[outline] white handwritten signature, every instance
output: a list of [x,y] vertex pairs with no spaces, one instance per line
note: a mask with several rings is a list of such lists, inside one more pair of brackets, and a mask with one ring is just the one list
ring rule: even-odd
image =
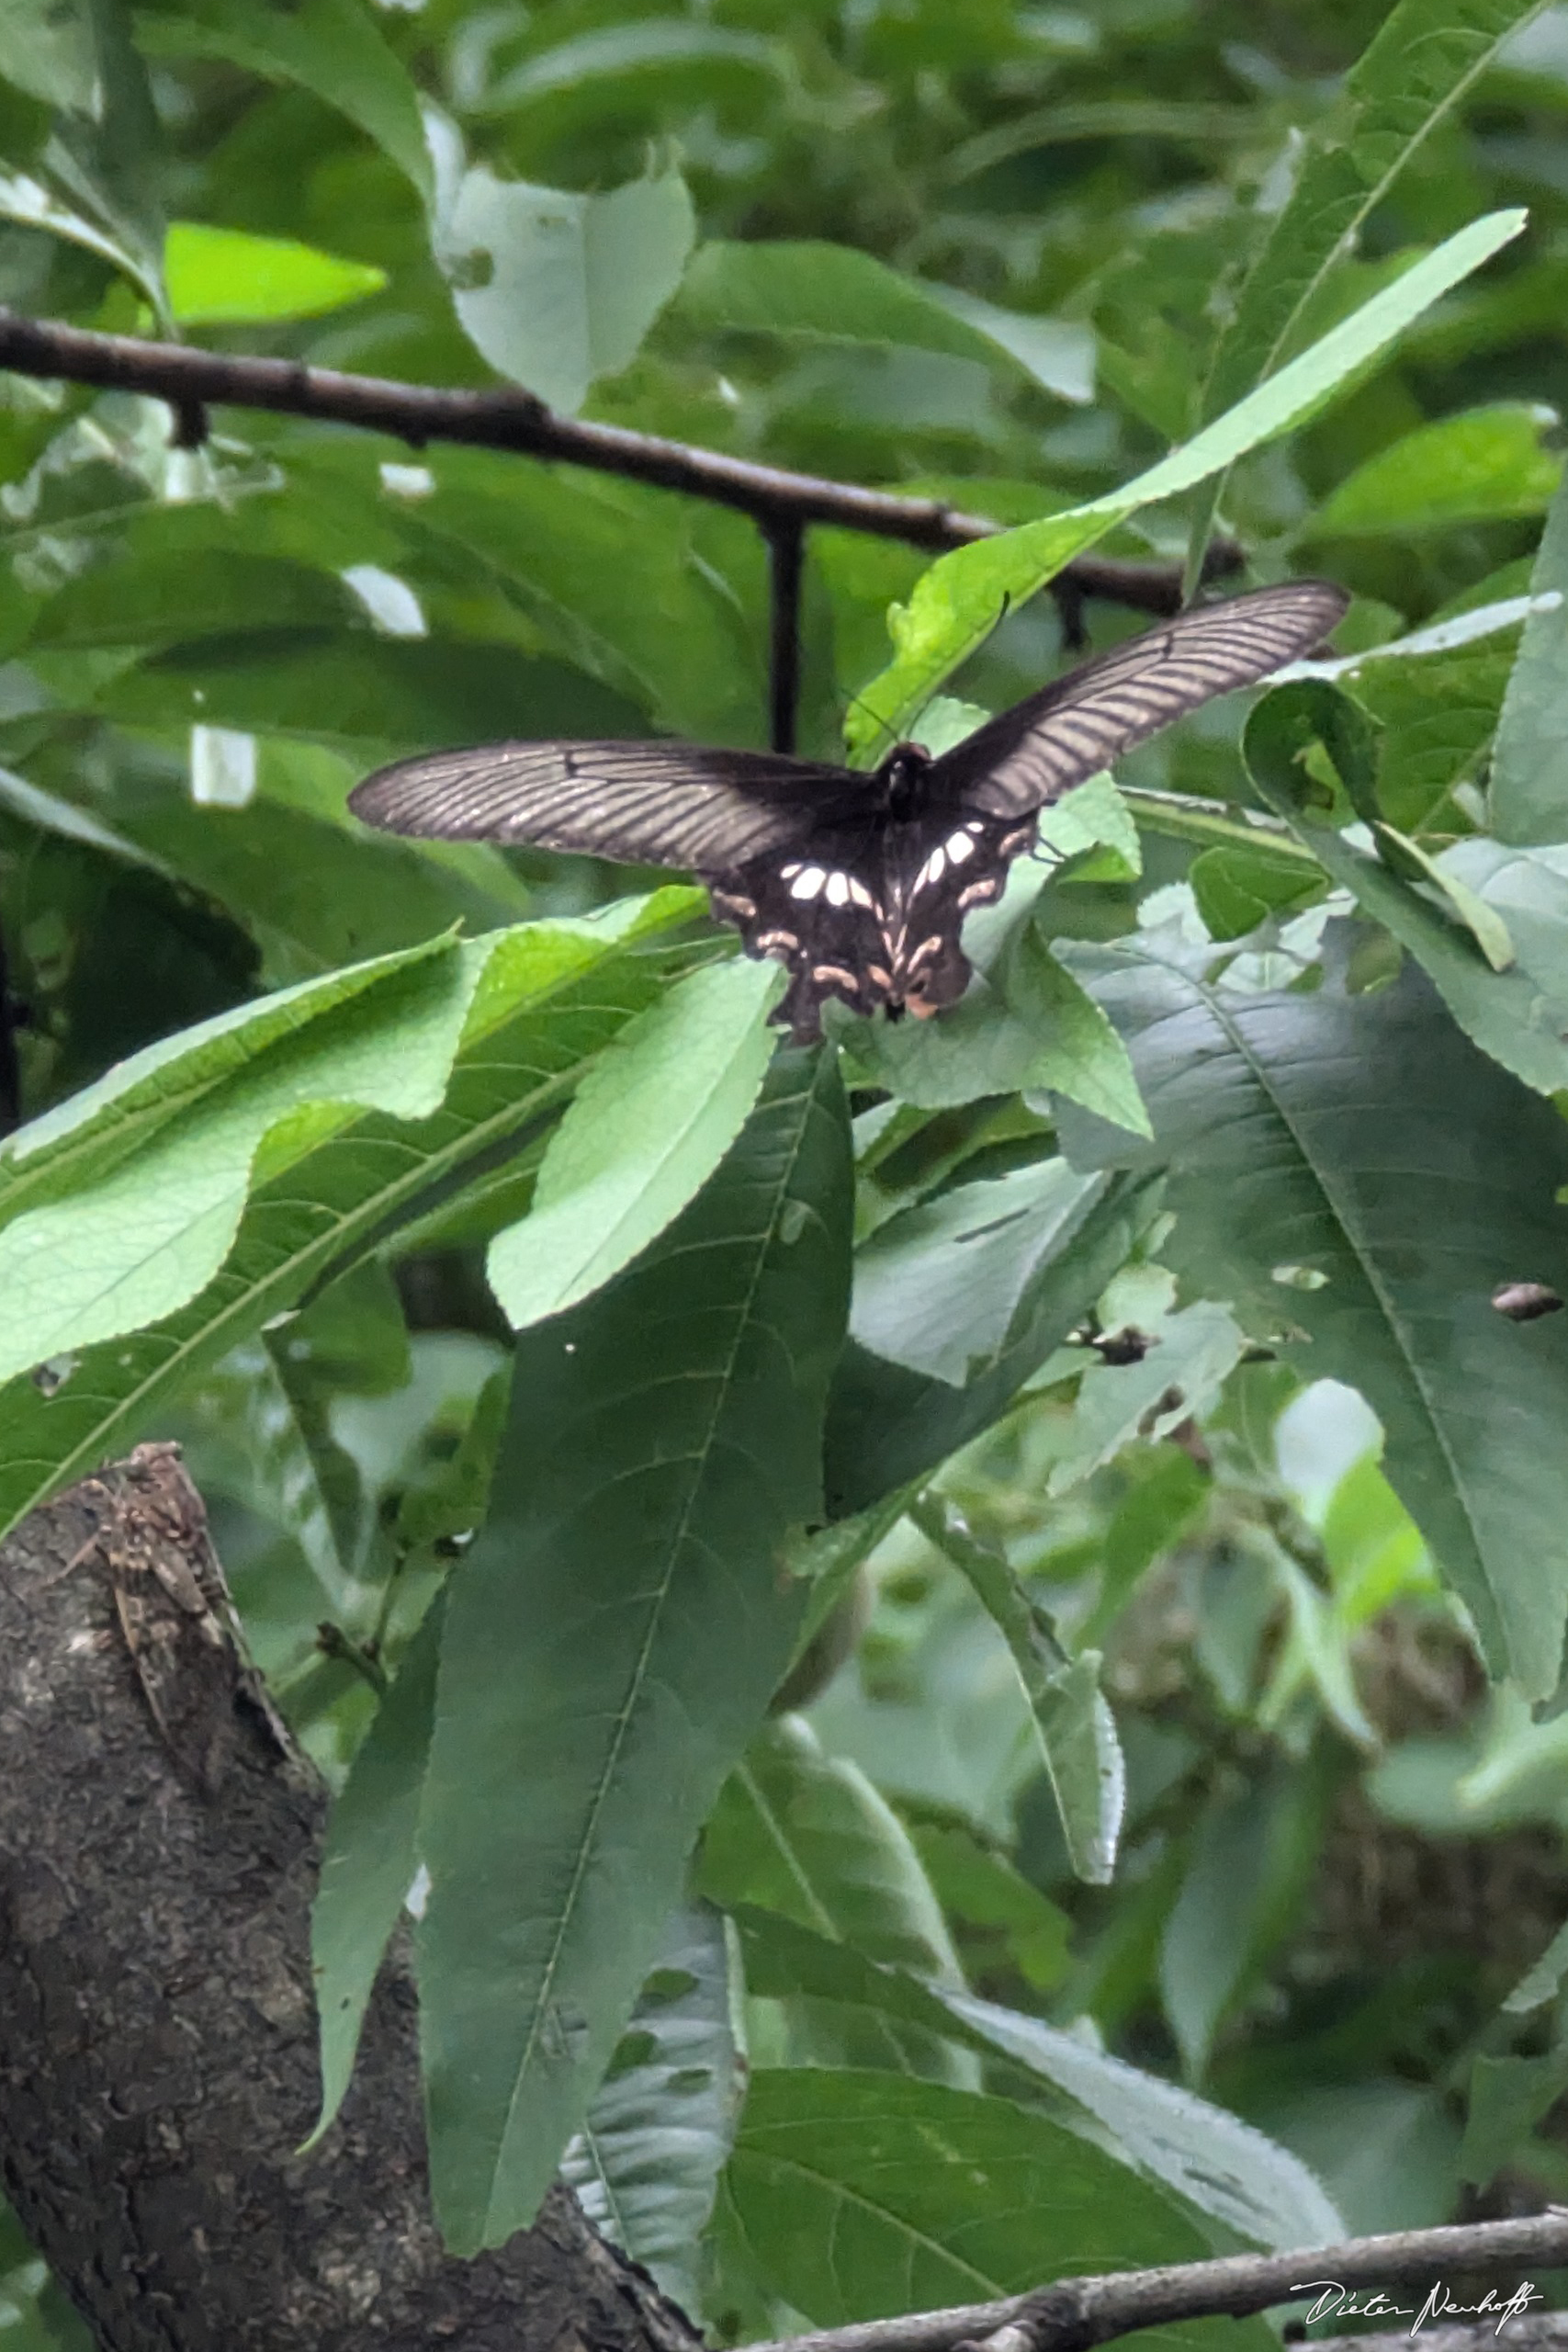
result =
[[1323,2318],[1410,2318],[1412,2337],[1436,2320],[1495,2317],[1495,2334],[1500,2336],[1506,2324],[1528,2310],[1533,2302],[1545,2301],[1543,2290],[1523,2281],[1506,2300],[1488,2288],[1480,2301],[1467,2306],[1454,2301],[1442,2283],[1436,2284],[1419,2309],[1396,2303],[1378,2289],[1364,2296],[1334,2280],[1303,2282],[1292,2288],[1294,2294],[1313,2294],[1315,2299],[1304,2315],[1308,2325]]

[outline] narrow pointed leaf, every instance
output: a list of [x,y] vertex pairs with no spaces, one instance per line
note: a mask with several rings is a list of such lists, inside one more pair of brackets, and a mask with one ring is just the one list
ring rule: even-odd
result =
[[821,1409],[847,1312],[850,1162],[847,1120],[831,1055],[781,1056],[750,1122],[713,1179],[649,1253],[592,1300],[520,1338],[490,1519],[454,1582],[445,1637],[436,1725],[421,1836],[433,1886],[419,1944],[434,2188],[449,2242],[466,2249],[499,2243],[530,2220],[618,2039],[675,1899],[692,1840],[792,1657],[806,1598],[783,1561],[789,1532],[820,1515]]

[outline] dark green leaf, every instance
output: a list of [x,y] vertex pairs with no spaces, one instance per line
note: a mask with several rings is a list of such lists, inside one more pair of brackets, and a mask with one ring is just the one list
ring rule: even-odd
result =
[[[1203,957],[1152,932],[1120,948],[1078,951],[1075,960],[1126,1036],[1152,1113],[1178,1223],[1165,1257],[1199,1292],[1235,1296],[1242,1315],[1311,1376],[1337,1376],[1362,1389],[1387,1430],[1387,1474],[1474,1616],[1489,1655],[1540,1696],[1554,1687],[1568,1597],[1555,1532],[1568,1510],[1568,1482],[1557,1450],[1513,1445],[1518,1418],[1568,1408],[1568,1335],[1552,1317],[1520,1327],[1490,1306],[1498,1282],[1526,1277],[1568,1291],[1568,1251],[1551,1194],[1568,1174],[1568,1134],[1549,1105],[1527,1093],[1435,1016],[1434,995],[1416,973],[1371,995],[1348,996],[1337,968],[1315,993],[1245,994],[1203,978]],[[1107,1127],[1093,1141],[1071,1121],[1065,1131],[1074,1159],[1126,1156]],[[1303,1267],[1324,1280],[1306,1289],[1293,1278]]]
[[831,1056],[781,1056],[751,1122],[714,1179],[651,1252],[591,1302],[521,1337],[491,1518],[453,1587],[422,1838],[434,1883],[420,1944],[434,2194],[455,2246],[500,2243],[531,2217],[617,2040],[679,1888],[686,1854],[724,1777],[757,1726],[795,1646],[805,1592],[779,1574],[785,1535],[818,1514],[822,1399],[847,1313],[850,1168],[847,1126]]
[[[1209,2250],[1201,2232],[1168,2194],[1045,2117],[1009,2103],[897,2075],[809,2069],[756,2074],[728,2177],[728,2191],[751,2255],[773,2288],[818,2327],[1021,2293],[1057,2276],[1198,2259]],[[1150,2344],[1202,2344],[1210,2335],[1201,2322],[1147,2331]],[[1261,2347],[1268,2339],[1262,2321],[1224,2322],[1226,2339]]]
[[1159,1209],[1160,1180],[1111,1181],[1085,1194],[1059,1230],[1056,1246],[1026,1284],[994,1362],[961,1388],[889,1363],[852,1340],[844,1351],[832,1387],[826,1442],[828,1503],[831,1517],[849,1515],[921,1475],[993,1422],[1043,1360],[1089,1312],[1101,1291]]

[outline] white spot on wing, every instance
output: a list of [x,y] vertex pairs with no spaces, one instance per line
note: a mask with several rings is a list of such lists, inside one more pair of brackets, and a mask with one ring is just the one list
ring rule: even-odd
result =
[[945,845],[945,854],[949,861],[954,865],[961,864],[973,854],[976,844],[974,837],[966,827],[952,835]]
[[940,880],[946,869],[947,859],[944,851],[940,847],[932,851],[916,876],[915,888],[919,888]]
[[850,903],[851,888],[849,878],[840,872],[833,872],[826,877],[826,897],[829,904],[837,907],[842,907]]
[[804,901],[813,899],[821,890],[828,878],[823,868],[817,866],[807,866],[798,872],[797,877],[791,885],[790,895],[795,899]]
[[852,876],[849,879],[849,891],[851,901],[857,906],[868,910],[875,908],[875,901],[871,891],[856,878]]

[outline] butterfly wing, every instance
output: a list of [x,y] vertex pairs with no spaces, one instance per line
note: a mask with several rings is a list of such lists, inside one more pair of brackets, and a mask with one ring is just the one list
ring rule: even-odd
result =
[[933,804],[1013,818],[1048,805],[1133,746],[1212,698],[1259,681],[1319,643],[1347,609],[1347,594],[1328,582],[1299,581],[1260,590],[1210,606],[1190,610],[1091,661],[991,720],[933,764],[926,786]]
[[814,826],[855,813],[865,802],[868,781],[848,770],[768,754],[651,741],[511,742],[411,758],[382,769],[354,788],[348,805],[364,822],[397,833],[519,843],[716,876],[770,851],[784,849]]

